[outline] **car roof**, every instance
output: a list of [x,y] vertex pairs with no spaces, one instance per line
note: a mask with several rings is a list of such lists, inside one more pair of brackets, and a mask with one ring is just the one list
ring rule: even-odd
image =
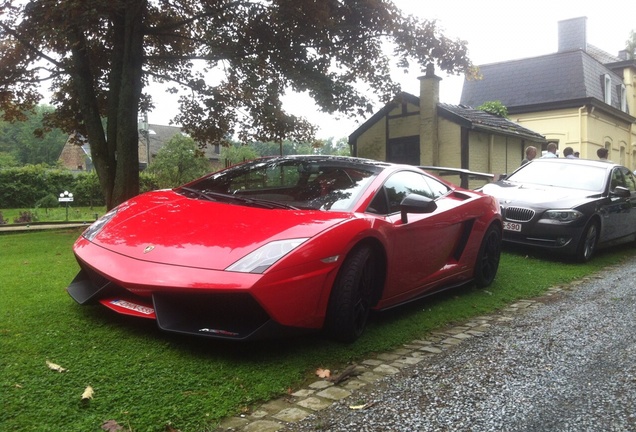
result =
[[611,168],[621,166],[623,166],[616,163],[608,161],[585,159],[573,158],[575,159],[561,158],[537,158],[529,162],[532,163],[566,163],[607,168]]
[[[369,159],[350,156],[328,155],[284,155],[282,156],[272,156],[256,159],[253,161],[266,160],[300,160],[310,162],[337,162],[351,164],[368,165],[383,168],[394,166],[401,166],[397,164]],[[415,169],[416,167],[408,165],[404,165]]]

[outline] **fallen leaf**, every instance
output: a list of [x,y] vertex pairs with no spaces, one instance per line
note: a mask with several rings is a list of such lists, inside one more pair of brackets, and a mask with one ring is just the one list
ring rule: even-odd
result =
[[122,431],[125,429],[114,420],[110,420],[105,422],[101,425],[101,429],[107,432],[113,432]]
[[91,386],[87,386],[82,395],[82,398],[80,398],[84,401],[91,399],[93,399],[94,391],[92,387]]
[[319,378],[323,378],[324,379],[328,378],[332,375],[331,374],[330,370],[326,369],[318,368],[315,373]]
[[375,402],[368,402],[362,405],[353,405],[349,407],[350,409],[355,410],[364,410],[371,407],[377,403]]
[[61,372],[59,373],[67,371],[67,369],[62,367],[59,365],[51,362],[47,360],[45,364],[49,367],[48,368],[54,371]]

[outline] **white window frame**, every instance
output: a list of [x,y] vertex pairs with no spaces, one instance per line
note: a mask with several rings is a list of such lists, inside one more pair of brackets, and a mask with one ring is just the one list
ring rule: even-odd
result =
[[620,93],[619,97],[620,99],[621,111],[626,112],[627,112],[627,104],[626,87],[623,83],[620,86]]
[[611,105],[611,78],[609,74],[604,74],[604,102],[609,105]]

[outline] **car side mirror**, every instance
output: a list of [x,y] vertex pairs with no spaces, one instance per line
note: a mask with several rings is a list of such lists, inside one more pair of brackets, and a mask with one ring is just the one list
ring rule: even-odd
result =
[[401,216],[402,223],[408,223],[408,219],[407,214],[410,213],[422,214],[425,213],[431,213],[436,210],[437,206],[434,200],[424,196],[416,194],[409,194],[402,200],[400,204]]
[[631,196],[631,193],[629,189],[625,187],[621,186],[616,186],[611,192],[612,195],[618,197],[623,198],[627,198]]

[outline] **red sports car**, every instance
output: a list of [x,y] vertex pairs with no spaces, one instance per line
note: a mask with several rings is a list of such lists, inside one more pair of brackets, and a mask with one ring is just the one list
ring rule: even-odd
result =
[[496,198],[475,191],[460,189],[416,167],[347,157],[313,156],[294,156],[260,159],[225,169],[174,189],[149,192],[125,202],[94,223],[78,239],[73,248],[81,270],[66,290],[80,304],[98,302],[119,313],[156,320],[161,330],[225,339],[242,340],[282,334],[287,330],[323,329],[336,340],[353,341],[363,333],[370,310],[383,310],[446,289],[472,282],[480,287],[490,285],[498,269],[502,231],[501,216]]

